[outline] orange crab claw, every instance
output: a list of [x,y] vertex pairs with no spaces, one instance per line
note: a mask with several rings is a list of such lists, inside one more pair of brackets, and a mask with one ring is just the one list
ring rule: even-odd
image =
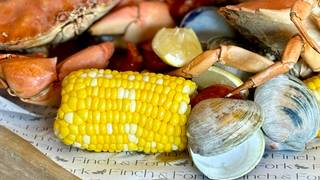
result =
[[10,89],[10,94],[24,98],[29,98],[37,94],[48,86],[57,79],[56,69],[56,65],[57,59],[55,58],[34,58],[16,55],[7,54],[5,55],[0,55],[1,60],[0,61],[0,75],[2,86],[6,88]]
[[[48,58],[32,57],[10,54],[0,54],[0,88],[6,88],[10,95],[19,97],[22,101],[34,104],[55,106],[59,105],[61,97],[60,96],[61,89],[60,85],[64,77],[72,71],[85,68],[104,68],[109,64],[109,59],[112,55],[114,51],[114,46],[112,42],[105,42],[98,45],[93,45],[71,56],[60,63],[57,68],[57,58]],[[58,80],[57,69],[59,74],[59,82]]]
[[136,5],[128,6],[123,7],[106,16],[101,20],[92,26],[90,30],[91,34],[99,36],[100,35],[123,35],[125,40],[135,43],[151,40],[157,31],[163,27],[170,27],[174,26],[174,22],[169,12],[169,8],[167,4],[163,2],[151,1],[145,1],[147,2],[142,2]]
[[40,92],[36,95],[29,98],[20,98],[20,100],[27,103],[40,105],[53,106],[57,106],[60,104],[61,98],[61,86],[60,82],[53,82],[51,85]]
[[68,75],[70,72],[81,69],[86,68],[98,68],[102,69],[107,67],[109,60],[110,59],[114,52],[114,46],[113,42],[105,42],[100,44],[91,46],[69,57],[63,61],[58,64],[58,72],[59,80],[62,81],[64,77]]

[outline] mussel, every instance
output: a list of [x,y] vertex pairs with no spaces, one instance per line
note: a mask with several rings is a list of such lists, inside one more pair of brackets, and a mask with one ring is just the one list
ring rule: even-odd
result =
[[320,114],[318,105],[314,95],[304,84],[304,83],[295,77],[290,75],[281,75],[269,81],[256,89],[255,94],[254,101],[260,105],[265,115],[264,125],[262,125],[262,129],[266,136],[267,144],[267,148],[278,150],[286,150],[303,151],[308,142],[315,138],[320,124]]
[[263,113],[259,105],[252,101],[220,98],[210,99],[202,101],[193,108],[189,118],[187,132],[189,151],[194,162],[198,169],[208,177],[214,179],[232,179],[240,177],[246,174],[254,168],[260,160],[264,152],[265,147],[263,134],[260,130],[263,120]]

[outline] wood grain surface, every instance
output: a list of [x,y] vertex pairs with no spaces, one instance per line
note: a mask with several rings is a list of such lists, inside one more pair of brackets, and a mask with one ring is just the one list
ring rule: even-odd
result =
[[55,163],[43,154],[28,142],[22,138],[0,125],[0,179],[33,179],[69,179],[67,180],[80,179],[75,176]]

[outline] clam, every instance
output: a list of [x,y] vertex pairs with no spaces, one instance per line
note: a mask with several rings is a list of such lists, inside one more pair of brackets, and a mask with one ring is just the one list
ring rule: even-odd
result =
[[308,142],[315,138],[319,127],[320,114],[318,105],[315,97],[311,91],[304,85],[304,83],[295,77],[290,75],[281,75],[269,81],[258,88],[255,93],[254,101],[260,105],[265,115],[265,119],[262,128],[266,136],[267,148],[279,150],[286,150],[303,151]]
[[232,179],[240,177],[246,174],[254,168],[260,160],[264,152],[264,138],[262,132],[259,130],[262,124],[263,118],[263,114],[259,105],[251,101],[232,99],[216,98],[218,99],[210,99],[202,101],[193,108],[189,117],[187,133],[189,149],[190,154],[195,164],[200,171],[208,177],[214,179]]

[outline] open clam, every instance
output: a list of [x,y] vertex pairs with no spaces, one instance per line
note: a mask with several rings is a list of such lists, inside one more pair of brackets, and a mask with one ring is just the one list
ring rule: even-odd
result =
[[218,99],[210,99],[202,101],[193,108],[188,123],[187,135],[190,154],[197,168],[208,177],[214,179],[234,179],[243,176],[253,169],[260,160],[264,152],[264,137],[260,130],[263,119],[263,113],[259,105],[251,101],[231,99],[216,98]]
[[254,101],[260,105],[265,114],[265,119],[262,128],[266,136],[267,143],[267,147],[271,149],[282,150],[290,150],[301,151],[305,149],[306,144],[316,137],[317,131],[319,128],[319,122],[320,118],[319,109],[316,99],[312,92],[298,79],[290,75],[280,75],[256,89]]

